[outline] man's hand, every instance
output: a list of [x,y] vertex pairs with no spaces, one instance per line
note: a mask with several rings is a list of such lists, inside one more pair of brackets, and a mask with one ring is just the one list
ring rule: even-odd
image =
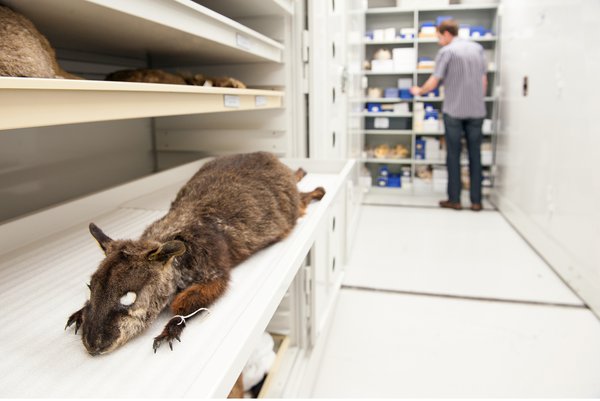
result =
[[413,96],[419,96],[421,93],[421,88],[418,86],[414,86],[410,88],[410,91]]
[[418,86],[414,86],[410,88],[410,92],[415,96],[421,96],[428,93],[429,92],[434,89],[439,85],[440,81],[440,80],[433,75],[431,75],[427,81],[420,87]]

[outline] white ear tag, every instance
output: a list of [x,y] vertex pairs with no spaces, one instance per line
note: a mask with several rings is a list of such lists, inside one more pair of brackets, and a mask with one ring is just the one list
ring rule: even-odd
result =
[[135,292],[129,292],[120,298],[120,303],[124,306],[128,306],[132,305],[135,301],[137,296]]

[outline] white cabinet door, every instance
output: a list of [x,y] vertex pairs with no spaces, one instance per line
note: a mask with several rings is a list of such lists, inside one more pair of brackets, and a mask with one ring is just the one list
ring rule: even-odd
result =
[[309,0],[308,5],[309,53],[310,74],[309,95],[309,156],[320,159],[342,159],[347,157],[347,110],[346,27],[346,3],[340,0]]

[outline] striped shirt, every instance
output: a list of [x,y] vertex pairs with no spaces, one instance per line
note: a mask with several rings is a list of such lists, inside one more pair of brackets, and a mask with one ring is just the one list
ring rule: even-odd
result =
[[487,72],[487,68],[483,48],[480,44],[456,37],[449,44],[441,48],[436,56],[434,76],[443,82],[445,95],[443,106],[443,112],[454,118],[462,119],[469,118],[483,118],[487,115],[484,100],[483,77]]

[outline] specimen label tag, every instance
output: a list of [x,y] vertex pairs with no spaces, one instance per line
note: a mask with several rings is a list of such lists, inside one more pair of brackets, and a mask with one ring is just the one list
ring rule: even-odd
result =
[[258,107],[266,106],[267,104],[267,100],[266,96],[255,96],[255,106]]
[[240,106],[240,97],[235,95],[224,95],[224,105],[225,107],[234,108],[239,108]]

